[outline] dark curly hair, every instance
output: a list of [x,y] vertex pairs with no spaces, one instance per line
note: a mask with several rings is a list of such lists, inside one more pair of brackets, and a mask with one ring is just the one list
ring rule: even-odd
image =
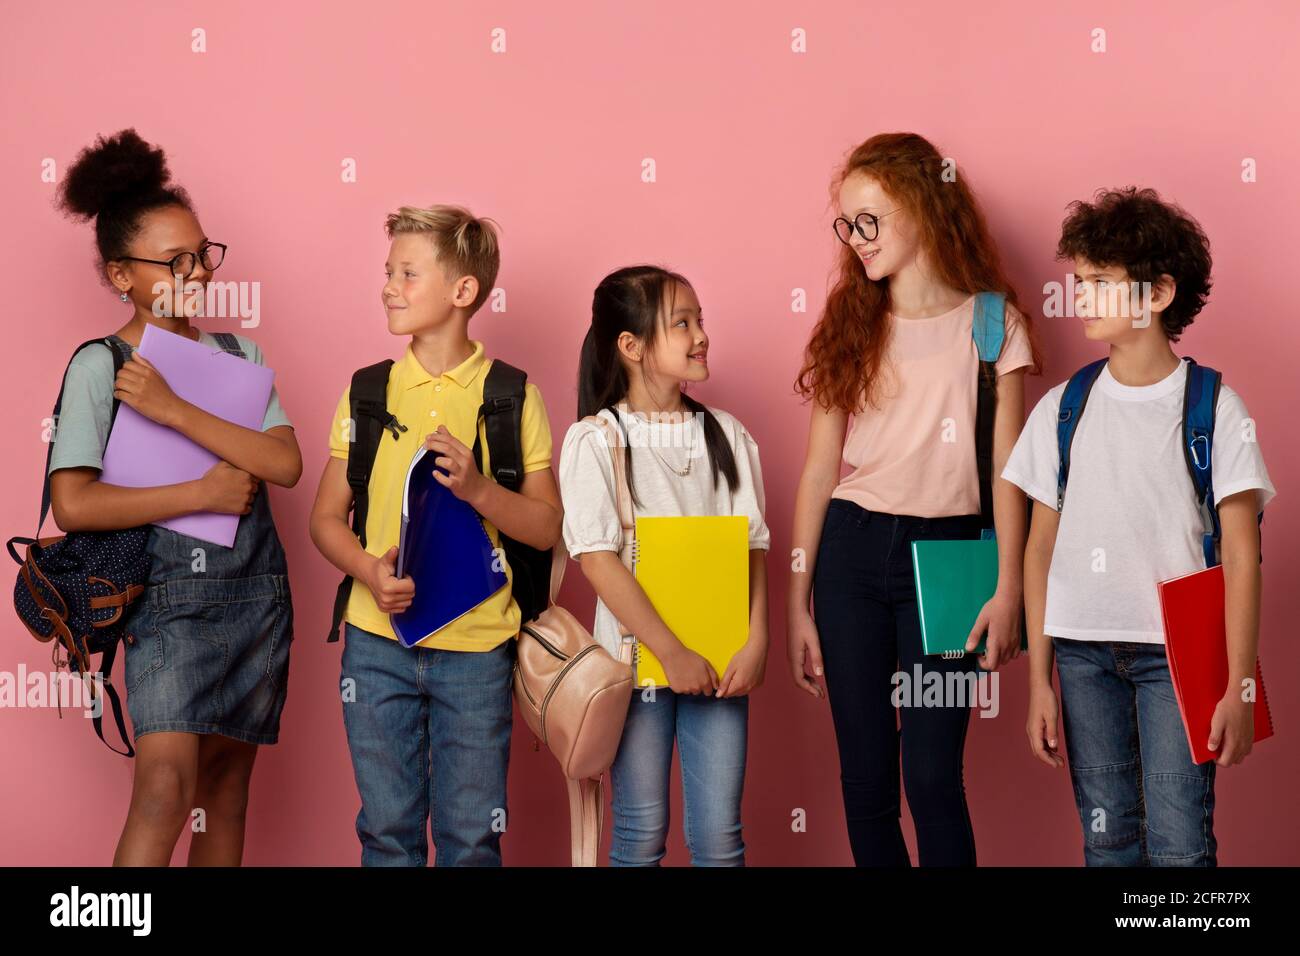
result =
[[1081,258],[1098,266],[1123,266],[1131,280],[1155,284],[1163,273],[1172,277],[1176,286],[1174,298],[1161,315],[1162,330],[1174,342],[1205,306],[1211,286],[1212,262],[1208,237],[1197,221],[1177,205],[1162,201],[1155,189],[1128,187],[1122,189],[1098,190],[1092,203],[1077,201],[1070,204],[1057,249],[1057,259]]
[[184,188],[168,185],[171,177],[163,150],[147,143],[132,129],[125,129],[110,137],[99,136],[94,144],[82,150],[68,170],[59,190],[59,206],[68,215],[82,219],[94,219],[101,278],[108,281],[103,268],[106,263],[127,255],[129,243],[139,230],[143,216],[153,210],[169,206],[180,206],[193,212],[192,202]]

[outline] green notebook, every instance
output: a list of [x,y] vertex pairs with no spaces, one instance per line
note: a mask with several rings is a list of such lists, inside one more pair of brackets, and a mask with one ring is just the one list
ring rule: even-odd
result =
[[[965,642],[983,606],[995,593],[998,576],[998,553],[996,540],[991,537],[977,540],[936,540],[911,542],[914,574],[924,653],[954,657],[964,654]],[[986,651],[983,637],[975,653],[982,654]],[[1022,648],[1026,645],[1022,627]]]

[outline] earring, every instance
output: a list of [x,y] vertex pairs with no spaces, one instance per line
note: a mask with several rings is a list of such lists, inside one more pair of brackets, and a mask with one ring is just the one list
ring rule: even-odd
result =
[[129,296],[127,292],[120,292],[120,298],[123,303],[129,301]]

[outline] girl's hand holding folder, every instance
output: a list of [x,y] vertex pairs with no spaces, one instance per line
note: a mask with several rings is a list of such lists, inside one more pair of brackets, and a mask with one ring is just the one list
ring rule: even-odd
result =
[[162,375],[146,358],[136,351],[116,375],[113,395],[142,415],[162,425],[174,428],[183,407],[186,403],[175,394]]
[[675,648],[666,656],[656,651],[656,655],[660,661],[668,678],[670,687],[675,693],[690,694],[713,694],[719,685],[718,677],[713,667],[704,657],[688,648],[678,641]]
[[768,642],[768,636],[765,628],[752,632],[746,643],[730,660],[716,692],[716,697],[737,697],[747,695],[761,685],[764,679]]

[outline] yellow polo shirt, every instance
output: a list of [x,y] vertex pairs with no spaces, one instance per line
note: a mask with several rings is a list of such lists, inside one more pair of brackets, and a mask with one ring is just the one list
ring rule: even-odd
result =
[[[405,355],[392,366],[386,392],[387,408],[406,429],[396,441],[385,431],[371,472],[366,530],[367,551],[378,557],[399,543],[404,485],[410,462],[428,434],[444,424],[453,436],[472,449],[486,375],[490,365],[481,342],[472,341],[473,354],[458,366],[435,378],[424,369],[408,344]],[[507,564],[508,583],[488,599],[416,646],[465,651],[487,651],[518,635],[521,613],[511,593],[511,572]],[[522,421],[522,448],[524,473],[551,467],[552,441],[546,412],[539,390],[530,382],[526,385]],[[379,610],[369,589],[362,582],[354,580],[344,619],[361,629],[396,640],[388,615]],[[350,417],[349,389],[345,390],[338,404],[331,429],[330,448],[332,457],[347,460],[352,430],[347,424]],[[483,522],[495,548],[500,546],[499,532],[486,518]],[[484,471],[490,474],[486,436],[483,442]]]

